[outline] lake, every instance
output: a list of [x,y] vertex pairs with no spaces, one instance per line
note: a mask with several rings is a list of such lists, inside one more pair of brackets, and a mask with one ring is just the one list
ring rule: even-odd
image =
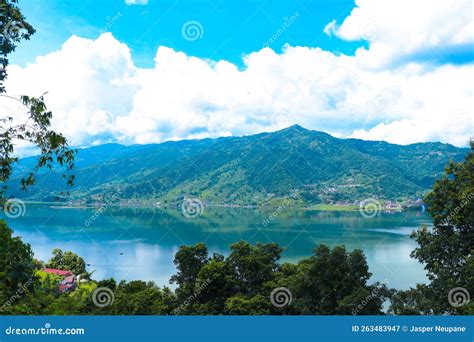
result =
[[[161,285],[169,285],[168,280],[175,271],[173,258],[180,245],[189,245],[205,242],[211,252],[228,253],[230,244],[240,240],[256,243],[276,242],[285,249],[282,255],[282,261],[295,262],[310,255],[317,244],[344,245],[349,249],[362,248],[367,258],[372,276],[371,281],[386,281],[389,287],[404,289],[427,280],[422,265],[410,257],[410,253],[417,245],[409,237],[410,233],[423,224],[431,225],[429,214],[413,211],[383,213],[373,218],[365,218],[356,211],[339,212],[327,211],[291,210],[276,212],[269,208],[262,210],[238,208],[206,208],[202,216],[195,218],[185,218],[179,210],[115,208],[100,211],[96,208],[73,208],[27,204],[24,216],[16,218],[5,218],[16,235],[31,244],[36,258],[46,261],[50,258],[52,249],[57,247],[75,252],[84,258],[89,265],[87,271],[94,271],[93,279],[103,278],[152,280]],[[270,214],[273,218],[270,222],[266,221]]]

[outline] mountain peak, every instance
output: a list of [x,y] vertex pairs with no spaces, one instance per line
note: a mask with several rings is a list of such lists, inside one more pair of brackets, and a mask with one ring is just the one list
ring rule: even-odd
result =
[[[306,129],[299,125],[293,125],[277,132],[268,132],[249,136],[210,140],[194,140],[130,147],[111,145],[82,150],[74,171],[77,181],[71,195],[73,199],[97,201],[98,196],[108,193],[110,183],[115,184],[122,199],[132,201],[132,199],[175,202],[176,196],[191,193],[201,200],[220,205],[225,204],[259,205],[269,203],[272,194],[280,198],[271,203],[281,203],[294,188],[301,192],[299,202],[309,205],[331,201],[351,203],[367,198],[393,199],[420,196],[432,185],[436,176],[443,172],[444,164],[450,160],[458,161],[463,159],[468,150],[434,145],[426,155],[426,147],[419,145],[404,146],[360,140],[332,138],[329,134],[319,131]],[[29,200],[49,200],[51,195],[68,190],[54,180],[53,175],[41,174],[37,182],[42,185],[27,193]],[[21,184],[16,175],[27,172],[37,161],[32,159],[15,172],[14,184]],[[20,189],[14,188],[12,195],[25,197]],[[199,165],[190,172],[189,165]]]
[[289,129],[296,130],[304,131],[308,131],[307,129],[298,124],[295,124],[291,126],[290,125]]
[[298,124],[293,125],[275,132],[277,135],[290,136],[303,136],[310,137],[314,139],[319,138],[332,139],[336,139],[329,134],[322,131],[312,130],[306,128]]
[[296,124],[293,125],[281,130],[281,131],[298,132],[308,132],[309,130],[305,128],[300,125]]

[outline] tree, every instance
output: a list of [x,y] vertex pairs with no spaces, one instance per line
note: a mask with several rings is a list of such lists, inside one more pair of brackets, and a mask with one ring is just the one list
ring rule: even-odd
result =
[[25,292],[29,292],[33,290],[36,279],[34,272],[35,267],[33,259],[33,253],[29,244],[23,243],[19,237],[12,237],[13,231],[9,228],[5,222],[0,220],[0,303],[4,303],[10,305],[16,302],[18,298],[23,296]]
[[[323,244],[315,249],[315,255],[302,261],[296,265],[287,263],[281,265],[277,263],[283,250],[275,243],[251,245],[247,242],[241,241],[231,245],[231,253],[226,258],[218,253],[209,258],[207,248],[202,243],[192,247],[182,246],[176,255],[175,262],[179,273],[171,278],[178,284],[177,290],[177,314],[196,314],[205,315],[236,314],[263,315],[268,314],[281,315],[310,314],[383,314],[382,304],[389,297],[390,293],[384,284],[377,283],[370,285],[366,284],[371,275],[364,255],[359,249],[349,252],[342,246],[337,246],[332,250]],[[287,299],[286,305],[278,306],[272,303],[272,292],[279,288],[285,288]]]
[[[414,289],[396,294],[392,304],[392,311],[397,314],[409,313],[416,314],[474,314],[474,306],[473,302],[467,303],[467,296],[474,294],[474,141],[471,141],[471,150],[463,161],[459,163],[450,162],[445,171],[445,175],[434,183],[433,190],[424,198],[433,219],[433,230],[423,227],[412,235],[419,245],[412,253],[412,256],[424,264],[430,283],[426,285],[419,285]],[[457,293],[461,297],[456,298],[456,290],[460,288],[464,289]],[[463,303],[456,303],[459,299]]]
[[[247,307],[253,304],[261,303],[261,298],[266,298],[267,307],[271,305],[268,296],[263,287],[264,283],[273,279],[275,272],[278,268],[277,262],[282,250],[275,244],[259,244],[252,246],[247,242],[241,241],[231,245],[231,252],[227,258],[219,254],[215,254],[209,259],[207,247],[202,243],[192,247],[182,246],[175,257],[178,273],[172,277],[172,281],[179,285],[176,291],[179,306],[179,314],[227,314],[232,312],[236,313],[239,310],[235,307],[241,298]],[[235,296],[239,297],[234,300],[227,301]],[[251,300],[255,296],[259,296],[258,300]],[[256,312],[260,309],[256,308],[251,312]]]
[[112,313],[118,314],[139,315],[159,315],[170,314],[172,310],[172,306],[174,299],[167,288],[162,290],[156,286],[153,282],[133,281],[128,282],[122,281],[117,287],[115,294],[115,302],[111,307]]
[[239,295],[229,298],[226,302],[226,313],[232,315],[268,315],[272,313],[272,306],[267,297],[259,294],[250,298],[245,296]]
[[46,265],[46,267],[51,268],[70,271],[76,275],[82,275],[87,277],[88,275],[86,268],[86,264],[83,258],[74,253],[70,251],[63,252],[60,248],[55,248],[52,252],[53,256]]
[[75,177],[70,172],[74,166],[74,157],[75,151],[69,148],[67,140],[63,135],[50,129],[51,125],[52,113],[47,109],[43,96],[33,97],[24,95],[19,98],[8,95],[5,88],[5,81],[7,76],[8,56],[22,40],[28,40],[35,32],[34,28],[28,23],[17,5],[19,0],[3,0],[0,4],[0,100],[17,100],[25,107],[25,122],[16,122],[20,118],[15,118],[11,112],[0,113],[0,181],[2,185],[0,192],[0,198],[2,198],[6,189],[6,183],[12,174],[13,165],[19,160],[15,155],[15,142],[22,141],[35,145],[39,151],[39,156],[35,167],[20,180],[22,189],[35,183],[35,175],[39,169],[46,167],[50,169],[57,163],[60,167],[64,167],[63,177],[67,178],[67,183],[71,185]]
[[[162,289],[158,287],[152,282],[146,282],[138,280],[126,282],[122,281],[117,284],[113,278],[99,281],[91,292],[83,301],[77,313],[81,314],[96,315],[166,315],[170,314],[174,308],[175,298],[174,294],[170,289],[165,287]],[[105,293],[100,288],[107,288],[114,294],[109,298],[107,306],[99,307],[94,303],[93,298],[96,289],[99,293]],[[75,312],[69,312],[70,315]],[[76,289],[71,295],[77,291]]]
[[226,302],[228,298],[236,294],[238,290],[238,282],[234,275],[231,268],[222,255],[218,254],[214,254],[210,261],[203,266],[199,272],[194,289],[194,295],[189,304],[180,310],[184,313],[199,314],[212,314],[216,315],[225,313]]
[[389,311],[391,313],[399,315],[428,315],[433,314],[433,302],[428,298],[432,297],[429,286],[423,284],[419,284],[414,288],[410,288],[409,290],[401,291],[393,289],[390,299],[391,303]]
[[6,69],[8,65],[8,55],[14,51],[17,45],[22,40],[29,40],[31,36],[35,33],[35,29],[27,22],[17,5],[18,0],[3,0],[0,4],[0,82],[0,93],[5,92],[4,80],[6,79],[7,75]]
[[[176,255],[178,273],[171,278],[179,285],[175,292],[166,287],[159,288],[153,282],[135,281],[122,281],[117,284],[112,278],[96,282],[81,283],[76,290],[69,293],[58,293],[57,286],[62,277],[56,276],[43,276],[34,288],[11,305],[6,314],[50,314],[63,315],[67,314],[118,315],[168,315],[172,314],[201,315],[218,315],[222,314],[255,315],[344,314],[382,314],[382,302],[388,297],[386,286],[376,283],[368,286],[367,281],[370,277],[364,255],[357,250],[348,253],[344,247],[338,246],[333,249],[323,245],[315,248],[315,255],[296,264],[287,263],[280,265],[276,263],[282,250],[275,244],[258,244],[254,246],[242,241],[231,246],[232,251],[227,258],[220,254],[214,254],[209,259],[207,247],[203,244],[192,246],[182,246]],[[33,260],[30,246],[11,236],[11,231],[4,227],[2,251],[18,250],[23,255],[22,262],[12,265],[2,266],[2,297],[7,298],[6,288],[13,294],[15,284],[20,284],[33,274],[37,263]],[[84,260],[73,253],[55,249],[47,266],[80,272],[84,265]],[[105,307],[97,306],[95,290],[102,294],[105,286],[111,292],[110,301]],[[274,291],[283,287],[286,293],[285,303],[281,305],[282,300],[274,296]],[[407,299],[398,293],[398,303]],[[6,252],[0,256],[10,255]]]
[[193,295],[198,274],[202,267],[209,262],[207,247],[204,244],[200,243],[194,246],[181,246],[179,251],[175,255],[174,263],[178,271],[177,274],[172,276],[169,283],[176,283],[178,287],[176,291],[179,300],[184,301],[189,297]]
[[369,286],[367,282],[371,275],[364,255],[361,250],[347,251],[344,246],[337,246],[332,249],[324,245],[320,245],[314,249],[314,256],[308,259],[302,260],[298,265],[295,276],[290,284],[295,300],[294,306],[300,314],[323,314],[327,315],[342,314],[382,314],[382,305],[389,294],[385,285],[377,283]]
[[275,243],[265,244],[256,244],[256,246],[252,246],[247,242],[241,241],[231,245],[231,252],[227,260],[228,263],[233,272],[238,285],[238,292],[251,296],[261,293],[262,287],[264,283],[273,279],[275,271],[278,269],[278,261],[283,250]]

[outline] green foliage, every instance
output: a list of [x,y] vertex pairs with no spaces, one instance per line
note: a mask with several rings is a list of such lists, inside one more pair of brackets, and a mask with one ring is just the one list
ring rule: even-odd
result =
[[3,220],[0,220],[0,303],[7,304],[5,308],[0,307],[2,311],[9,308],[11,303],[16,303],[17,297],[29,292],[34,288],[36,280],[34,270],[33,253],[29,244],[23,243],[19,237],[12,237],[12,231]]
[[413,252],[412,256],[424,264],[431,282],[426,286],[419,286],[404,293],[397,293],[392,309],[396,314],[407,313],[456,314],[474,314],[474,306],[471,300],[469,304],[458,307],[452,306],[448,299],[449,291],[455,288],[461,287],[467,290],[472,296],[474,292],[474,143],[471,142],[471,151],[461,163],[452,162],[447,166],[445,175],[435,183],[432,191],[427,196],[425,200],[428,205],[428,209],[433,218],[434,226],[432,230],[423,227],[412,235],[419,245]]
[[179,286],[176,292],[178,297],[183,300],[192,295],[195,287],[199,270],[206,264],[208,263],[208,252],[207,247],[201,243],[194,246],[182,246],[175,256],[174,263],[178,271],[178,274],[172,276],[170,280],[171,283],[175,283]]
[[[276,244],[258,244],[253,246],[242,241],[232,245],[230,254],[226,257],[217,253],[209,257],[206,245],[182,246],[174,259],[179,272],[170,279],[178,285],[174,292],[167,287],[159,288],[153,282],[135,281],[122,281],[118,283],[113,279],[107,279],[97,282],[81,283],[77,289],[69,293],[61,293],[57,292],[58,278],[38,271],[39,286],[33,291],[21,297],[7,313],[12,314],[99,315],[265,315],[332,314],[382,314],[382,304],[388,295],[387,289],[381,284],[366,285],[370,276],[364,256],[360,251],[347,252],[344,247],[329,248],[323,245],[316,247],[314,256],[295,264],[277,264],[282,251]],[[105,287],[113,292],[114,301],[104,307],[95,306],[93,299],[94,292]],[[280,307],[275,306],[272,297],[272,292],[278,287],[286,287],[292,296],[292,300]],[[55,255],[64,255],[55,250]]]
[[[382,314],[382,304],[388,297],[388,291],[384,285],[377,283],[370,286],[366,284],[371,275],[364,255],[359,249],[349,252],[342,246],[337,246],[332,250],[322,244],[315,249],[314,256],[299,263],[292,280],[295,298],[295,305],[301,306],[300,314],[324,314],[328,315],[335,314]],[[356,307],[365,300],[367,302],[361,308]]]
[[265,282],[272,280],[275,272],[278,268],[277,260],[278,261],[283,250],[274,243],[266,244],[259,244],[252,246],[247,242],[241,241],[231,245],[231,252],[229,256],[226,260],[238,284],[237,291],[244,294],[251,296],[255,295],[261,292],[262,286]]
[[429,286],[423,284],[419,284],[414,288],[410,288],[409,290],[403,291],[392,290],[391,300],[391,304],[389,312],[398,315],[428,315],[433,314],[433,303],[431,299],[433,294]]
[[163,315],[170,314],[172,309],[170,306],[174,300],[174,296],[170,290],[166,288],[162,290],[153,283],[151,282],[146,283],[142,281],[132,281],[128,283],[122,281],[117,287],[115,301],[111,309],[113,314],[151,315]]
[[86,266],[85,262],[81,257],[74,253],[70,251],[63,252],[60,248],[55,248],[52,252],[53,256],[46,265],[46,267],[51,268],[70,271],[76,275],[88,276],[88,273],[86,271]]
[[[278,264],[282,249],[275,244],[258,244],[254,246],[242,241],[232,245],[230,255],[226,258],[218,254],[209,258],[205,247],[201,244],[191,247],[183,246],[177,254],[175,260],[179,273],[171,279],[176,280],[180,279],[179,286],[176,290],[178,310],[178,314],[335,314],[381,314],[383,301],[390,295],[385,286],[380,284],[366,285],[370,275],[364,255],[358,250],[347,252],[344,247],[337,247],[332,250],[322,244],[315,251],[315,255],[296,264]],[[287,287],[293,295],[293,303],[281,308],[273,306],[270,300],[270,294],[276,287]],[[360,309],[356,307],[364,302]]]
[[230,298],[225,302],[226,313],[233,315],[267,315],[271,314],[272,310],[272,306],[268,299],[269,298],[259,294],[249,298],[242,295],[238,295]]
[[[13,117],[9,116],[0,118],[0,180],[4,186],[0,191],[5,191],[6,187],[6,181],[11,177],[13,169],[13,164],[17,162],[18,158],[14,156],[14,146],[17,141],[24,141],[34,144],[39,150],[40,154],[35,165],[28,171],[26,176],[22,176],[20,179],[21,188],[23,189],[34,184],[36,180],[35,176],[40,169],[45,167],[52,170],[54,164],[58,164],[61,167],[66,167],[62,177],[67,178],[67,184],[72,185],[75,176],[70,173],[74,166],[74,155],[75,151],[69,148],[65,137],[49,129],[51,123],[52,113],[47,110],[43,97],[35,98],[22,95],[21,100],[23,104],[27,109],[29,119],[27,123],[16,125],[12,125]],[[8,96],[0,94],[0,97]]]
[[233,275],[228,263],[224,261],[224,257],[220,255],[214,255],[210,261],[199,270],[195,291],[189,298],[196,297],[189,306],[180,310],[185,313],[215,314],[221,314],[225,312],[226,300],[237,292],[238,283],[236,279]]
[[22,40],[28,40],[35,31],[33,27],[27,22],[17,5],[18,0],[8,0],[0,2],[0,100],[17,100],[24,106],[27,113],[27,120],[23,123],[15,123],[12,114],[4,111],[0,117],[0,181],[2,185],[0,192],[0,200],[4,195],[6,188],[6,183],[12,175],[14,165],[18,160],[14,153],[15,146],[20,140],[34,145],[39,149],[39,155],[34,166],[28,169],[25,175],[21,175],[19,180],[22,190],[36,182],[36,175],[40,169],[45,168],[52,169],[53,165],[57,164],[64,169],[63,177],[67,179],[67,184],[72,185],[74,177],[70,172],[74,166],[74,157],[75,151],[69,148],[66,138],[61,134],[50,129],[52,114],[47,108],[43,97],[22,96],[18,99],[7,94],[4,83],[7,76],[8,56]]
[[5,92],[4,82],[7,76],[6,69],[8,65],[8,55],[14,51],[18,43],[19,43],[23,40],[29,40],[31,36],[35,33],[35,29],[26,21],[18,6],[18,0],[2,0],[0,3],[0,80],[0,93]]

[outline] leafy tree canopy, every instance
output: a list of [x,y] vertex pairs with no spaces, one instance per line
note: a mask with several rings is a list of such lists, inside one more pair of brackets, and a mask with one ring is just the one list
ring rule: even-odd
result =
[[46,267],[51,268],[70,271],[76,275],[87,275],[86,269],[86,265],[84,259],[76,254],[70,251],[63,252],[60,248],[55,248],[52,252],[53,256],[46,265]]
[[33,260],[33,253],[29,244],[23,243],[19,237],[12,237],[13,231],[9,228],[4,221],[0,220],[0,303],[9,303],[12,296],[16,295],[19,291],[22,293],[31,290],[35,281],[34,271],[35,267]]
[[474,305],[472,301],[466,305],[457,306],[450,303],[449,296],[450,291],[457,288],[463,288],[472,296],[474,292],[474,142],[471,142],[471,150],[463,162],[457,163],[451,162],[446,168],[445,175],[435,183],[432,191],[427,196],[425,200],[429,211],[433,218],[434,225],[431,230],[424,226],[412,235],[419,245],[411,255],[425,265],[430,284],[418,286],[414,289],[396,295],[393,309],[395,313],[464,314],[474,314]]
[[[21,142],[32,144],[38,148],[39,156],[35,167],[21,179],[22,189],[35,183],[35,175],[40,168],[46,167],[50,169],[56,163],[66,168],[63,174],[68,184],[72,184],[74,177],[69,171],[74,167],[74,151],[68,147],[67,138],[51,129],[52,112],[47,110],[43,96],[35,97],[23,95],[18,98],[8,94],[4,84],[7,77],[8,56],[22,40],[27,40],[35,33],[34,29],[26,20],[18,6],[18,0],[6,0],[0,2],[0,100],[4,104],[4,108],[0,114],[0,181],[2,185],[0,196],[3,197],[6,188],[5,184],[12,174],[13,165],[18,160],[14,153],[16,143]],[[11,106],[12,101],[19,101],[24,108],[25,118],[19,118],[19,113],[13,113]]]

